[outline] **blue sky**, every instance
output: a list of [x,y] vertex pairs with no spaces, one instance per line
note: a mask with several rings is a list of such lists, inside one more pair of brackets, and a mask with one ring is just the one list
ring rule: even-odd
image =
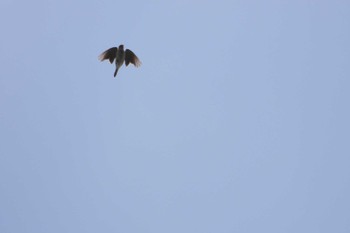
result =
[[[3,0],[0,4],[0,213],[0,233],[111,232],[168,232],[228,232],[350,232],[350,203],[350,122],[349,95],[350,80],[350,1],[344,1],[119,1],[25,1]],[[143,64],[140,68],[122,67],[116,79],[113,78],[114,66],[96,59],[102,51],[122,43],[137,54]]]

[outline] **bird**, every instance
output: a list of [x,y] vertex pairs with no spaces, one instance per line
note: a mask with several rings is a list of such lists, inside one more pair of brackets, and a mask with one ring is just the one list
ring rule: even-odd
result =
[[128,66],[130,62],[131,63],[136,67],[138,67],[142,64],[138,57],[134,54],[131,50],[127,49],[124,52],[124,45],[122,44],[117,48],[118,47],[113,47],[108,49],[102,53],[98,57],[101,62],[105,60],[110,60],[108,61],[112,64],[115,59],[115,61],[116,69],[114,73],[115,78],[117,74],[119,69],[123,64],[125,61],[125,65]]

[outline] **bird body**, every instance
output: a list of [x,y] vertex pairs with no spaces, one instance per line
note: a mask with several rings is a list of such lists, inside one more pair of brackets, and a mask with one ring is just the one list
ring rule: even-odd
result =
[[124,45],[120,45],[117,51],[115,62],[116,66],[116,70],[115,71],[114,76],[115,78],[119,69],[123,64],[125,60],[125,52],[123,46]]
[[127,49],[124,52],[124,45],[119,45],[119,47],[113,47],[105,51],[99,55],[99,59],[100,61],[109,60],[111,64],[112,64],[115,59],[115,61],[116,69],[114,75],[115,78],[117,74],[120,67],[125,63],[127,67],[131,62],[135,67],[139,67],[141,65],[141,61],[139,59],[131,50]]

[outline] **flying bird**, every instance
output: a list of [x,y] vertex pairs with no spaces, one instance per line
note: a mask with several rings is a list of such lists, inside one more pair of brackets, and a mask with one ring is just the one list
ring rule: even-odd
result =
[[102,53],[98,57],[100,61],[109,60],[111,64],[112,64],[115,59],[115,61],[116,69],[114,73],[115,78],[119,69],[123,64],[125,61],[125,65],[128,66],[131,62],[135,67],[139,67],[141,65],[141,61],[139,59],[131,50],[127,49],[124,52],[124,45],[119,45],[119,47],[113,47],[107,50]]

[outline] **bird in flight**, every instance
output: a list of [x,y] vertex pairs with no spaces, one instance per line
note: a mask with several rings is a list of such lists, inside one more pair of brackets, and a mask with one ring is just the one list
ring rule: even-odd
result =
[[128,66],[131,62],[135,67],[139,67],[141,65],[141,61],[139,59],[131,50],[127,49],[124,52],[124,45],[119,45],[119,47],[113,47],[107,50],[102,53],[98,57],[100,61],[109,60],[111,64],[112,64],[115,59],[116,69],[114,73],[115,78],[119,69],[123,64],[125,61],[125,65]]

